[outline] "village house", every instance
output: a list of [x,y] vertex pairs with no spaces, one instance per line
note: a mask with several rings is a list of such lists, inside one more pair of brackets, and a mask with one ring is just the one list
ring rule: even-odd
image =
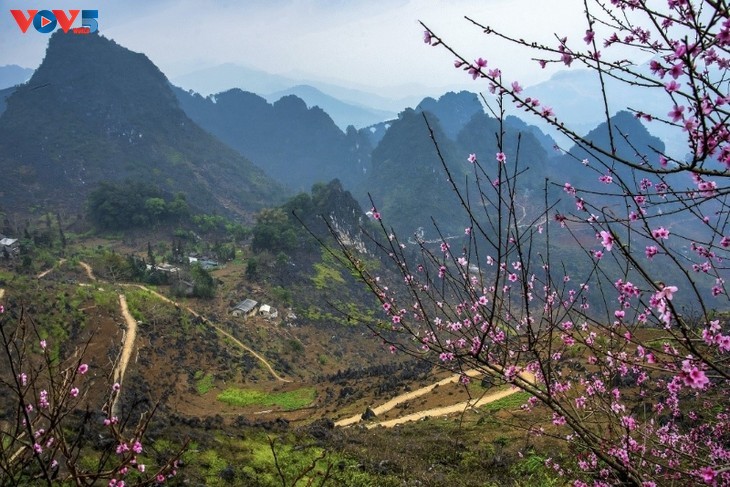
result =
[[257,301],[250,299],[245,299],[232,308],[231,313],[234,316],[247,318],[255,315],[257,311]]
[[270,319],[274,319],[278,317],[278,310],[267,304],[262,304],[259,309],[259,315],[265,318]]
[[10,238],[0,235],[0,252],[7,255],[11,256],[15,255],[19,253],[19,246],[18,239],[14,239]]

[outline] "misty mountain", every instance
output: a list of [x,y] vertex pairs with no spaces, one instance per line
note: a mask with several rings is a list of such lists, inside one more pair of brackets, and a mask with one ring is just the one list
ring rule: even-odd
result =
[[299,84],[297,80],[255,69],[231,63],[227,63],[195,71],[172,79],[173,84],[187,90],[192,90],[205,96],[237,88],[254,93],[269,93],[284,90]]
[[[372,168],[362,186],[364,191],[369,193],[387,226],[393,226],[403,238],[413,235],[423,228],[425,238],[433,238],[436,234],[431,218],[446,232],[455,232],[459,227],[463,233],[463,224],[454,216],[462,214],[453,206],[458,204],[425,123],[424,114],[408,108],[393,122],[372,154]],[[430,113],[425,113],[446,161],[452,165],[455,180],[462,180],[466,170],[465,162],[459,160],[455,144],[446,135],[438,119]],[[359,200],[367,203],[368,197],[362,193]]]
[[[0,198],[1,206],[21,210],[44,205],[81,211],[87,194],[97,187],[99,182],[130,179],[143,181],[169,193],[183,192],[192,206],[210,211],[245,214],[280,200],[282,188],[247,160],[193,123],[180,108],[166,78],[146,56],[130,51],[100,35],[76,36],[58,32],[51,37],[44,60],[27,84],[20,86],[7,100],[7,108],[0,119],[0,165],[5,183]],[[95,59],[93,63],[78,60]]]
[[[605,122],[604,103],[597,74],[593,71],[585,69],[572,69],[557,72],[548,80],[525,89],[525,93],[534,98],[538,98],[543,104],[551,106],[559,120],[579,134],[584,135],[600,124]],[[670,107],[666,93],[662,90],[642,88],[619,82],[607,76],[605,82],[611,116],[630,108],[665,117]],[[686,138],[679,129],[657,122],[646,125],[649,132],[663,141],[669,154],[680,160],[684,158],[687,146]],[[534,124],[558,140],[565,140],[555,134],[555,129],[535,117],[527,122]],[[639,70],[646,69],[642,66]]]
[[396,113],[373,109],[357,104],[346,103],[328,95],[310,85],[298,85],[288,89],[267,95],[265,98],[272,103],[288,95],[293,95],[305,101],[309,108],[317,106],[325,111],[342,130],[346,130],[349,125],[360,128],[393,118]]
[[[634,181],[637,176],[630,168],[612,163],[611,159],[590,148],[575,145],[567,153],[559,158],[552,164],[551,175],[556,182],[566,182],[569,177],[572,185],[580,188],[602,192],[621,192],[617,185],[608,185],[600,181],[599,177],[603,175],[621,178],[628,182]],[[651,135],[642,122],[628,112],[622,110],[610,119],[615,150],[617,156],[639,164],[645,163],[650,167],[659,167],[658,152],[664,151],[664,143],[658,138]],[[587,134],[586,140],[604,151],[611,152],[611,140],[608,123],[602,123]],[[584,158],[591,170],[582,167]],[[638,175],[639,180],[645,175]]]
[[315,183],[339,178],[346,187],[352,188],[358,185],[369,169],[371,147],[367,138],[351,127],[345,132],[339,129],[327,113],[318,107],[308,108],[303,100],[293,95],[285,96],[272,104],[255,94],[235,89],[205,98],[199,95],[175,89],[181,106],[191,118],[215,136],[253,161],[271,177],[297,191],[306,191]]
[[[276,101],[267,94],[287,91],[299,86],[310,86],[327,95],[347,104],[379,111],[390,112],[394,114],[409,106],[414,106],[427,94],[433,92],[433,88],[418,85],[396,86],[384,88],[355,87],[345,82],[314,79],[307,75],[294,73],[286,75],[274,74],[261,70],[231,63],[227,63],[198,70],[172,79],[173,84],[187,90],[192,90],[205,96],[237,88],[267,97],[271,101]],[[291,92],[285,94],[295,94],[310,102],[302,93]],[[353,124],[358,125],[353,122],[345,125]]]
[[[551,153],[548,153],[533,132],[539,130],[525,124],[517,119],[510,118],[502,125],[503,137],[502,152],[508,155],[508,164],[503,165],[507,171],[513,171],[516,166],[522,173],[519,177],[519,190],[539,191],[543,188],[545,177],[551,172]],[[500,129],[499,121],[483,112],[474,115],[459,133],[457,139],[459,160],[466,160],[471,153],[475,153],[488,175],[494,180],[499,177],[497,169],[498,165],[495,159],[496,152],[501,152],[497,142]]]
[[466,91],[462,91],[457,93],[449,92],[436,99],[429,97],[422,100],[416,108],[416,111],[430,112],[438,119],[441,127],[446,135],[454,141],[458,134],[476,113],[483,113],[483,107],[476,94]]
[[0,67],[0,90],[23,83],[29,80],[32,75],[34,70],[29,68],[25,68],[15,65],[5,65]]

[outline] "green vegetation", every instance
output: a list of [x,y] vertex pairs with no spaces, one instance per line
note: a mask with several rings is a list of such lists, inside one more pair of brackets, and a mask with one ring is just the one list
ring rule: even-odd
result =
[[230,405],[242,407],[253,405],[268,406],[277,406],[287,410],[292,410],[304,407],[312,403],[316,397],[316,392],[314,388],[308,387],[292,391],[275,393],[268,393],[256,390],[231,388],[227,389],[217,396],[218,400]]
[[518,410],[520,406],[526,403],[531,396],[531,394],[524,392],[517,392],[511,395],[484,405],[481,409],[486,412],[495,412],[506,409],[511,411]]
[[102,181],[98,188],[90,193],[88,199],[88,213],[92,222],[100,228],[107,229],[123,229],[135,227],[146,227],[168,221],[178,221],[189,216],[190,210],[184,194],[179,192],[172,198],[166,195],[156,187],[144,182],[129,180],[121,183]]
[[330,253],[323,249],[322,254],[322,261],[314,264],[315,275],[311,278],[316,288],[322,290],[338,284],[344,284],[345,281],[338,267],[342,267]]
[[195,373],[194,377],[195,383],[195,388],[198,394],[202,396],[209,392],[215,385],[213,375],[200,370]]

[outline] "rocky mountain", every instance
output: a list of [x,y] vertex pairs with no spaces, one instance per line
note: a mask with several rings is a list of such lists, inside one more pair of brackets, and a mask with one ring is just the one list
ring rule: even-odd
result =
[[406,109],[390,126],[372,154],[372,170],[362,185],[360,200],[367,204],[369,194],[378,210],[382,214],[387,226],[392,226],[398,231],[402,238],[423,232],[425,239],[435,234],[432,218],[447,232],[463,226],[455,217],[454,205],[455,200],[449,182],[425,123],[424,114],[428,119],[445,160],[452,165],[455,180],[460,181],[466,170],[466,159],[460,160],[457,155],[458,151],[453,141],[447,137],[438,119],[430,113],[420,113],[412,109]]
[[[86,195],[102,181],[131,179],[142,180],[167,192],[183,192],[192,206],[221,213],[245,215],[258,208],[278,201],[283,189],[250,162],[203,130],[185,115],[181,109],[167,79],[147,57],[124,48],[100,35],[76,36],[58,32],[51,37],[44,61],[27,84],[20,86],[7,100],[7,108],[0,118],[0,165],[5,183],[0,194],[0,205],[6,208],[23,209],[48,206],[79,210],[83,208]],[[79,62],[90,59],[95,62]]]
[[[534,98],[538,98],[543,104],[551,106],[559,119],[579,134],[584,135],[588,133],[601,123],[605,123],[604,105],[598,78],[595,72],[584,69],[571,69],[557,72],[549,80],[526,88],[525,93]],[[642,88],[617,81],[608,76],[604,81],[611,116],[615,116],[618,112],[630,108],[661,116],[665,116],[671,105],[664,90]],[[686,139],[681,130],[658,122],[654,122],[645,126],[652,135],[662,139],[669,154],[678,159],[684,159],[687,145]],[[554,128],[536,118],[527,121],[538,126],[547,133],[559,138],[554,132]],[[649,72],[648,65],[642,65],[637,70]]]
[[455,139],[459,133],[472,118],[475,115],[484,111],[477,94],[466,91],[462,91],[457,93],[452,92],[448,92],[437,99],[430,97],[423,99],[416,108],[417,111],[429,112],[437,118],[441,127],[449,138]]
[[285,96],[272,104],[256,94],[235,89],[207,97],[177,89],[176,93],[181,106],[190,117],[204,128],[224,142],[252,160],[270,176],[296,191],[307,191],[313,183],[339,178],[346,187],[352,188],[358,185],[369,169],[371,147],[367,138],[350,126],[344,133],[326,112],[317,106],[309,108],[303,100],[293,95]]
[[[571,177],[573,186],[601,192],[612,190],[616,192],[621,190],[616,186],[606,184],[599,179],[602,175],[622,178],[627,181],[632,181],[636,177],[629,168],[619,165],[614,165],[609,158],[588,147],[574,146],[567,153],[555,161],[550,170],[551,177],[557,181]],[[616,155],[639,164],[643,162],[657,168],[659,164],[658,153],[664,152],[664,143],[656,137],[652,136],[643,124],[629,112],[623,111],[613,116],[610,121]],[[611,136],[608,123],[602,123],[587,134],[586,139],[598,148],[611,153]],[[587,165],[594,170],[578,170],[583,164],[583,160],[587,160]]]
[[393,118],[395,113],[388,111],[373,109],[359,104],[347,103],[326,94],[311,85],[298,85],[285,90],[266,95],[266,99],[272,103],[288,95],[293,95],[304,100],[309,107],[319,107],[328,114],[341,130],[346,130],[349,125],[360,128]]

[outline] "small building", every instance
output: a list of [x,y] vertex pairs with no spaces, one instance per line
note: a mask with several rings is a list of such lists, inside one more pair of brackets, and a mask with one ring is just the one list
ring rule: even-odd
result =
[[14,239],[6,237],[3,237],[0,241],[0,252],[7,253],[10,255],[16,255],[19,251],[19,246],[18,239]]
[[233,316],[239,317],[242,316],[245,318],[255,315],[257,311],[257,301],[250,299],[245,299],[232,308],[231,312]]
[[220,264],[216,261],[211,259],[207,259],[203,260],[198,260],[198,262],[203,269],[206,270],[210,270],[218,268]]
[[[157,271],[168,274],[178,274],[180,270],[179,268],[167,263],[162,263],[155,266],[154,270]],[[150,264],[146,264],[147,271],[152,270],[152,266]]]
[[265,318],[270,319],[274,319],[278,317],[278,309],[274,308],[267,304],[264,304],[260,306],[259,311],[259,315],[264,317]]

